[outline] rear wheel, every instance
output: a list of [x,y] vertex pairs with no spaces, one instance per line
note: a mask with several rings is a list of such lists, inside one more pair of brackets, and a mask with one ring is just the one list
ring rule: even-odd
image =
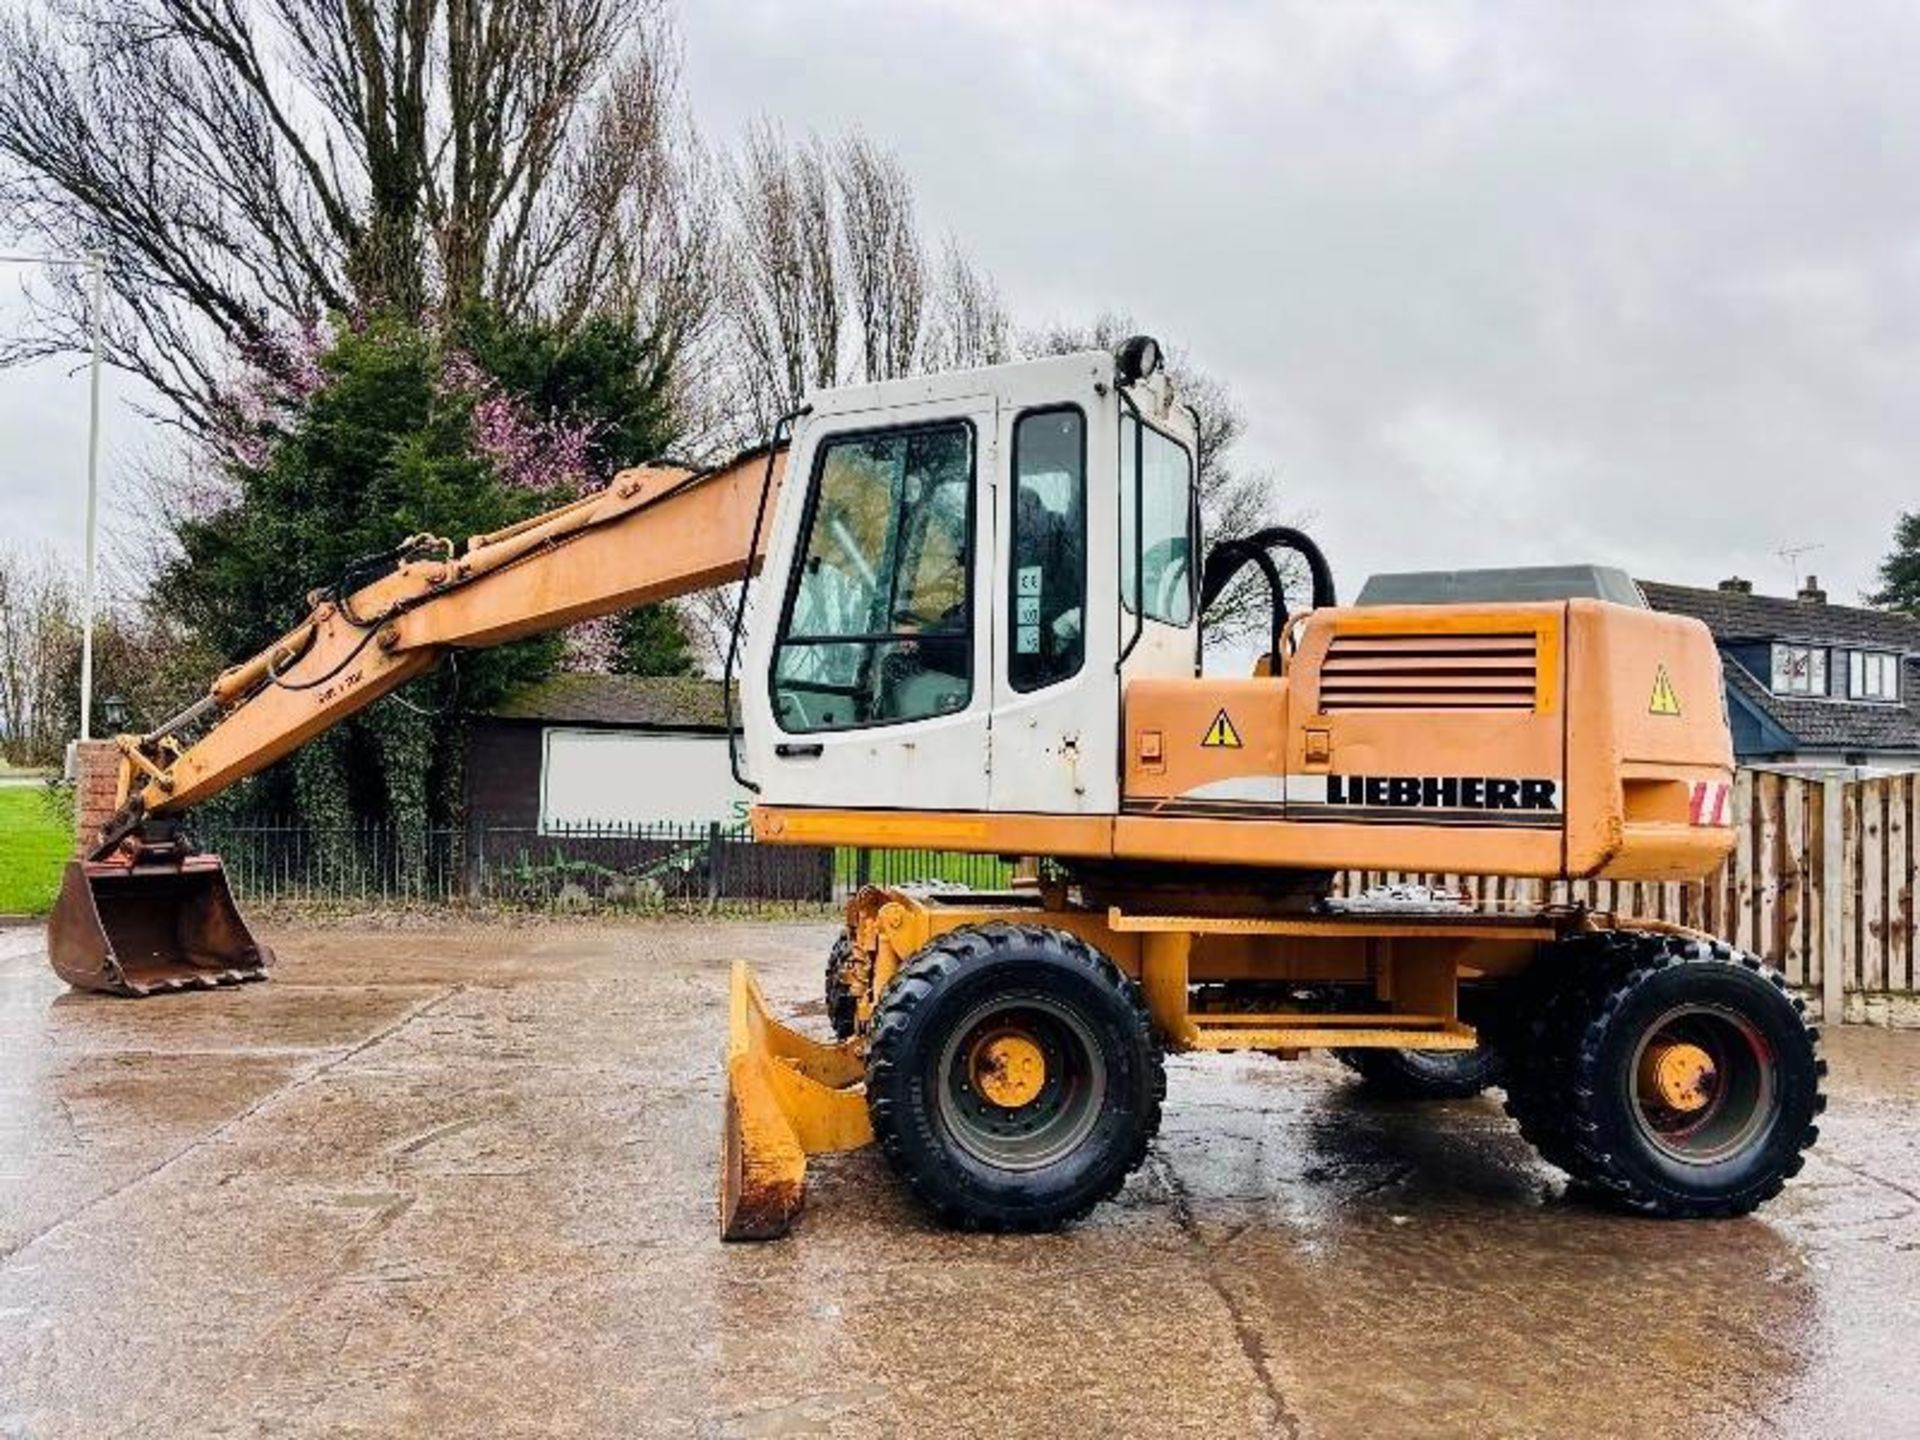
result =
[[1550,951],[1516,986],[1501,1040],[1508,1054],[1507,1109],[1542,1156],[1594,1195],[1640,1213],[1675,1217],[1741,1215],[1771,1197],[1802,1167],[1802,1152],[1815,1141],[1824,1066],[1801,1003],[1758,958],[1715,942],[1662,934],[1607,932],[1573,938]]
[[1575,1178],[1624,1207],[1651,1215],[1682,1217],[1739,1215],[1773,1197],[1804,1164],[1803,1152],[1817,1139],[1816,1117],[1825,1106],[1819,1087],[1826,1070],[1803,1004],[1759,958],[1716,943],[1662,935],[1635,936],[1635,965],[1594,1004],[1573,1048],[1567,1079]]
[[1502,1066],[1500,1055],[1491,1045],[1483,1044],[1470,1050],[1436,1051],[1390,1049],[1345,1049],[1334,1052],[1341,1062],[1361,1076],[1369,1090],[1383,1097],[1414,1100],[1468,1098],[1501,1081]]
[[1506,1058],[1505,1109],[1525,1138],[1548,1163],[1571,1173],[1580,1165],[1573,1144],[1573,1115],[1567,1087],[1574,1049],[1601,997],[1632,970],[1643,936],[1612,931],[1573,937],[1550,948],[1530,970],[1512,982],[1503,1003],[1496,1008],[1497,1044]]
[[1142,1160],[1159,1121],[1165,1074],[1138,989],[1107,957],[1071,933],[1035,926],[994,923],[951,932],[928,945],[899,972],[880,1003],[869,1032],[868,1104],[875,1134],[890,1161],[924,1203],[949,1224],[988,1230],[1040,1230],[1058,1227],[1113,1194]]

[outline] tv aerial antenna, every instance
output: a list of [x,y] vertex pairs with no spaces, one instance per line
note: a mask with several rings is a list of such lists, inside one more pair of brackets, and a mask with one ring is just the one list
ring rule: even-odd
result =
[[1789,569],[1793,577],[1792,589],[1796,592],[1801,588],[1801,578],[1799,562],[1801,557],[1824,549],[1824,544],[1814,543],[1797,546],[1783,546],[1774,552]]

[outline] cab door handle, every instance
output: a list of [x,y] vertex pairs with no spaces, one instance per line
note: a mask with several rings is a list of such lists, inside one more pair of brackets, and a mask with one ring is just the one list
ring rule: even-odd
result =
[[780,758],[817,758],[824,754],[824,746],[820,743],[794,743],[782,742],[775,745],[775,755]]

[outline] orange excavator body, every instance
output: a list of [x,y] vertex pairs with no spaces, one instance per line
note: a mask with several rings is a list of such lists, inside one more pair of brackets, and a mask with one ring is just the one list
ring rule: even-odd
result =
[[[755,833],[770,842],[933,848],[1204,867],[1388,871],[1656,881],[1697,880],[1722,862],[1734,843],[1725,809],[1699,804],[1702,793],[1725,794],[1734,765],[1720,697],[1719,655],[1699,622],[1585,598],[1550,603],[1340,607],[1316,610],[1298,621],[1280,675],[1139,678],[1125,687],[1121,800],[1114,814],[1062,815],[756,805]],[[1686,708],[1653,705],[1654,695],[1696,697]]]

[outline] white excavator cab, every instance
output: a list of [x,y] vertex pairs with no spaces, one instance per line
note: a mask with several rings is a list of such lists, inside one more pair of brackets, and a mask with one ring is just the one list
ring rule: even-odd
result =
[[1118,809],[1120,696],[1125,679],[1193,675],[1199,651],[1197,518],[1193,422],[1162,373],[1132,374],[1110,353],[1096,352],[819,393],[797,427],[755,597],[741,677],[746,770],[766,806],[1111,815]]

